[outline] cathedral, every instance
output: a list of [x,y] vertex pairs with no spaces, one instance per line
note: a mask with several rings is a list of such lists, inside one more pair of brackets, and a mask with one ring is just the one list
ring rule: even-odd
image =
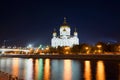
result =
[[78,45],[79,43],[78,33],[77,33],[76,28],[73,34],[72,36],[71,34],[71,30],[69,25],[67,24],[66,19],[67,18],[64,18],[64,22],[63,23],[60,27],[59,32],[60,30],[60,35],[57,35],[57,33],[54,29],[52,40],[51,38],[51,45],[52,47],[56,47],[57,48],[59,46],[67,46],[72,47],[74,45]]

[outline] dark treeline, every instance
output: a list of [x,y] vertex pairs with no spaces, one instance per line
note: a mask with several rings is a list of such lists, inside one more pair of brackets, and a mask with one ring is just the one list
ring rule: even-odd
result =
[[110,43],[98,42],[94,45],[91,45],[86,43],[82,43],[78,45],[74,45],[73,47],[64,46],[62,47],[58,46],[57,48],[50,47],[49,51],[50,53],[54,53],[65,54],[66,53],[67,54],[71,54],[69,53],[74,54],[96,54],[101,53],[105,54],[109,53],[113,52],[111,53],[116,53],[120,52],[120,43]]

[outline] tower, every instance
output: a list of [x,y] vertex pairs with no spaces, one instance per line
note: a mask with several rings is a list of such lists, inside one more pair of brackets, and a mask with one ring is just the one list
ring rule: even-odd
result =
[[56,29],[55,30],[54,28],[53,37],[57,37]]
[[70,36],[70,27],[67,23],[66,21],[66,17],[64,17],[64,22],[63,23],[60,27],[60,36]]
[[78,34],[76,30],[76,29],[75,27],[74,36],[77,37],[78,35]]

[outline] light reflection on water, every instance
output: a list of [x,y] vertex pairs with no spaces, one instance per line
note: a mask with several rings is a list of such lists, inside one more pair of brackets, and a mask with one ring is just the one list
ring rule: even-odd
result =
[[27,80],[33,80],[33,59],[26,59],[25,62],[25,75],[24,79]]
[[[1,58],[0,61],[0,70],[6,72],[24,79],[25,80],[93,80],[93,77],[95,77],[95,80],[107,80],[106,75],[108,75],[108,74],[105,70],[105,62],[103,61],[87,61],[89,60],[84,61],[78,60],[62,59],[58,60],[59,59],[31,59],[33,58],[29,59],[13,58]],[[119,78],[120,73],[120,63],[116,63],[118,66],[119,73],[117,74],[118,78],[115,80],[120,80],[120,76]],[[96,65],[94,65],[90,63],[94,63]],[[95,70],[97,71],[92,71]],[[113,77],[114,79],[114,74]],[[113,68],[114,70],[114,67]],[[96,73],[93,73],[94,72]]]
[[38,70],[38,80],[42,80],[43,78],[43,59],[39,59],[39,63]]
[[37,58],[35,61],[35,67],[34,72],[35,70],[34,75],[35,73],[34,77],[35,76],[34,80],[38,80],[39,69],[38,71],[39,67],[39,63]]
[[64,80],[72,80],[72,67],[71,60],[64,60],[64,72],[63,70],[64,74],[63,72]]
[[96,72],[97,70],[96,75],[96,80],[105,80],[105,70],[103,61],[98,61],[97,64],[97,68]]
[[84,61],[85,66],[84,69],[84,76],[85,80],[91,80],[91,68],[90,61]]
[[16,76],[20,75],[19,74],[18,70],[19,72],[19,59],[18,58],[14,58],[13,60],[12,58],[12,74]]
[[49,80],[50,78],[50,59],[45,59],[44,72],[44,80]]

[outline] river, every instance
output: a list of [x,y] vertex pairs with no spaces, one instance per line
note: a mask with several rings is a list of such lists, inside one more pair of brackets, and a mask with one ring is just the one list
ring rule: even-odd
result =
[[120,61],[109,60],[105,61],[101,60],[87,60],[63,59],[41,59],[43,58],[38,59],[34,59],[30,58],[31,59],[17,58],[0,58],[0,71],[4,71],[5,72],[19,77],[25,80],[120,80]]

